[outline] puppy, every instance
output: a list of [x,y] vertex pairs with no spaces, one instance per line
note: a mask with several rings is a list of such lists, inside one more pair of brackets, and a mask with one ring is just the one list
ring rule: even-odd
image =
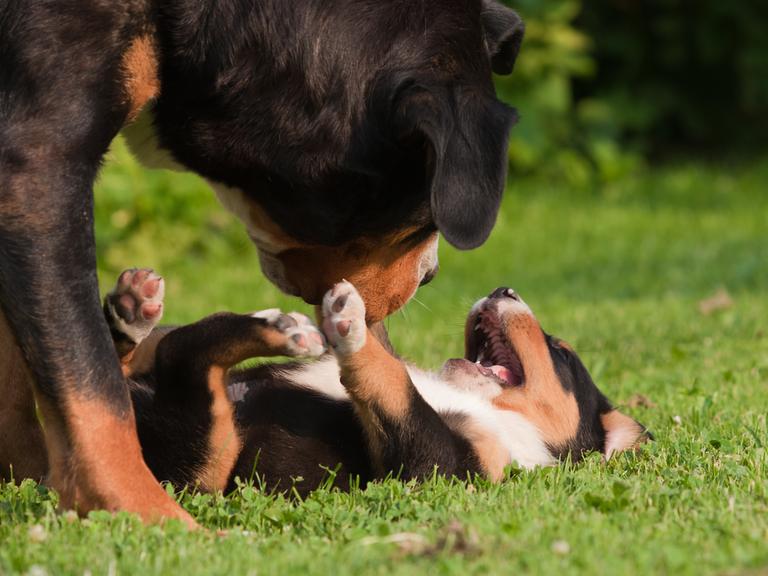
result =
[[[147,270],[128,270],[121,275],[115,290],[105,300],[105,310],[125,372],[132,380],[132,394],[144,457],[156,476],[177,486],[195,485],[204,490],[231,489],[235,478],[260,478],[268,487],[307,493],[333,474],[337,486],[346,489],[354,477],[364,483],[393,473],[407,480],[438,473],[462,477],[477,473],[497,482],[512,463],[525,468],[551,465],[568,456],[577,461],[589,451],[601,451],[606,458],[619,451],[633,449],[650,437],[644,426],[616,410],[596,386],[576,353],[565,342],[544,332],[530,309],[515,291],[501,287],[474,305],[466,318],[464,358],[447,360],[438,373],[426,371],[396,358],[366,327],[364,302],[350,282],[339,283],[324,296],[322,307],[322,333],[304,315],[268,310],[249,315],[219,313],[184,327],[152,331],[162,312],[163,280]],[[269,363],[248,369],[232,368],[252,356],[319,356],[312,362]]]

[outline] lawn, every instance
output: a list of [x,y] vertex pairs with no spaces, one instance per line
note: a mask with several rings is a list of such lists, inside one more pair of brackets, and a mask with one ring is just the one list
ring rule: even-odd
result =
[[[511,181],[495,232],[484,247],[466,254],[441,246],[441,273],[404,311],[388,320],[391,336],[402,353],[420,364],[437,367],[446,357],[462,354],[461,326],[470,303],[501,284],[516,288],[536,312],[545,329],[568,340],[580,354],[605,394],[652,430],[657,440],[635,455],[624,455],[604,465],[596,455],[582,464],[525,472],[513,470],[501,485],[438,479],[419,485],[390,480],[347,494],[323,488],[301,503],[245,486],[232,496],[181,494],[184,505],[210,530],[188,533],[176,525],[144,527],[132,517],[96,513],[83,520],[55,512],[56,495],[32,483],[0,488],[0,574],[338,574],[519,574],[765,574],[768,569],[768,226],[768,161],[736,166],[675,165],[590,190],[573,190],[542,179]],[[122,267],[154,265],[167,280],[166,320],[181,323],[221,309],[244,311],[275,306],[298,308],[299,303],[277,293],[260,275],[255,253],[237,224],[220,210],[205,186],[192,176],[142,171],[118,143],[97,189],[100,274],[105,290]],[[702,303],[720,291],[720,305],[702,311]]]

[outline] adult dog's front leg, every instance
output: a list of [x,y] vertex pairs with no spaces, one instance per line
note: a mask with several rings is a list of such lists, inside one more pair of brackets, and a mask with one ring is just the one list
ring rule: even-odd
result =
[[[193,525],[192,519],[167,496],[143,462],[127,388],[119,367],[106,323],[100,311],[95,264],[91,198],[85,181],[79,190],[67,174],[49,207],[43,206],[44,190],[24,189],[25,185],[43,185],[35,180],[18,179],[12,176],[0,183],[4,194],[0,214],[0,302],[32,374],[35,396],[45,424],[45,436],[49,459],[49,483],[59,491],[61,506],[85,511],[96,508],[136,512],[148,520],[163,517],[178,517]],[[36,196],[39,191],[42,195],[30,204],[25,198]],[[43,172],[55,182],[55,175]]]
[[[61,506],[82,511],[99,508],[137,512],[146,520],[175,516],[193,525],[191,518],[164,492],[142,460],[130,399],[100,307],[94,242],[92,185],[102,156],[128,114],[130,97],[125,88],[123,58],[131,42],[128,15],[132,7],[87,1],[75,3],[13,3],[0,17],[0,52],[2,56],[2,111],[0,115],[0,305],[30,372],[37,402],[43,416],[49,460],[49,483],[59,491]],[[59,30],[60,34],[43,34],[43,30]]]
[[469,472],[479,472],[480,468],[470,442],[450,427],[421,396],[414,386],[405,364],[391,355],[365,325],[365,307],[361,297],[349,282],[341,282],[325,295],[323,306],[323,330],[339,361],[342,383],[350,394],[367,433],[371,458],[378,474],[398,473],[405,479],[424,477],[433,473],[435,466],[441,474],[463,475]]

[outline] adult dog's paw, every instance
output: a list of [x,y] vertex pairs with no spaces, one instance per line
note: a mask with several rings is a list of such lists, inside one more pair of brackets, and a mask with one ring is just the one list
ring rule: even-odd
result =
[[106,313],[111,316],[114,328],[121,332],[135,343],[141,342],[161,320],[163,311],[164,285],[163,278],[155,273],[152,269],[144,268],[124,270],[118,278],[116,286],[105,298]]
[[362,348],[366,341],[367,329],[365,318],[365,306],[362,298],[353,285],[345,280],[334,286],[323,298],[323,330],[330,344],[338,355],[346,355],[355,353]]
[[320,331],[307,316],[296,312],[283,313],[280,309],[269,309],[254,313],[250,316],[265,321],[268,327],[278,332],[284,339],[279,345],[281,354],[293,357],[314,357],[322,355],[326,350],[325,339]]

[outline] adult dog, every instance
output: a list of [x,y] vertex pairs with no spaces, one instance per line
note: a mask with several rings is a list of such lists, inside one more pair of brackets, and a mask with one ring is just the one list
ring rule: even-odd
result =
[[[522,38],[522,26],[516,14],[491,0],[131,0],[6,0],[0,7],[0,299],[3,315],[0,333],[7,349],[2,381],[5,406],[0,464],[13,460],[23,438],[26,452],[41,451],[31,389],[44,420],[50,484],[58,489],[63,507],[125,509],[149,519],[165,516],[192,522],[163,492],[142,460],[129,396],[100,309],[95,270],[92,184],[108,145],[123,126],[134,121],[129,137],[140,156],[170,161],[210,179],[224,203],[242,219],[257,246],[264,273],[283,290],[316,304],[332,283],[344,277],[355,283],[365,300],[369,322],[375,322],[405,303],[420,283],[435,274],[437,231],[456,247],[469,249],[483,243],[493,225],[503,189],[507,136],[516,114],[495,99],[490,72],[510,73]],[[45,466],[30,464],[32,476]]]

